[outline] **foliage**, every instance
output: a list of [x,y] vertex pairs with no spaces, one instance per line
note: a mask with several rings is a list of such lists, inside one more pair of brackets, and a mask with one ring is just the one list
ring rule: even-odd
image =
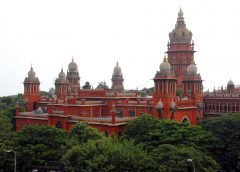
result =
[[216,144],[214,149],[212,151],[215,156],[216,159],[218,160],[225,170],[231,171],[232,170],[237,170],[237,164],[239,163],[239,159],[238,158],[240,154],[240,114],[227,114],[229,115],[217,117],[203,121],[201,125],[203,128],[211,132],[218,138],[220,144]]
[[[158,170],[158,171],[165,172],[172,171],[176,172],[189,171],[193,171],[193,168],[196,168],[197,171],[206,172],[210,172],[215,171],[219,169],[218,165],[211,156],[208,155],[192,147],[183,146],[179,146],[167,144],[163,144],[153,150],[150,154],[156,163],[155,166]],[[190,163],[189,160],[193,160]]]
[[109,87],[107,86],[105,81],[101,82],[99,82],[97,87],[95,88],[98,89],[109,89]]
[[150,87],[152,88],[143,88],[141,91],[141,97],[145,97],[150,95],[153,94],[154,91],[154,87]]
[[104,137],[103,139],[97,140],[89,140],[87,143],[73,147],[64,155],[63,161],[67,167],[75,171],[152,171],[152,161],[147,154],[140,145],[136,145],[131,141],[124,140],[121,142],[116,139]]
[[31,125],[33,126],[26,125],[18,132],[17,132],[15,141],[16,147],[16,151],[18,152],[18,156],[22,158],[18,160],[20,166],[25,166],[25,168],[32,167],[30,166],[37,165],[43,165],[49,162],[56,162],[60,160],[65,151],[66,143],[66,138],[67,134],[64,130],[53,127],[41,126]]
[[73,127],[70,133],[70,137],[74,142],[76,139],[77,143],[85,143],[89,140],[95,140],[103,138],[103,134],[97,131],[97,129],[90,127],[89,126],[86,122],[80,122],[82,123],[78,123],[74,126]]
[[181,88],[177,88],[176,90],[176,94],[178,97],[182,97],[183,95],[183,89]]
[[132,122],[127,123],[126,130],[126,138],[130,138],[134,139],[136,143],[143,143],[147,148],[152,149],[162,144],[183,145],[194,147],[203,151],[207,150],[211,148],[210,141],[213,145],[216,141],[213,135],[209,132],[204,130],[199,126],[191,126],[185,123],[179,123],[174,121],[164,120],[156,120],[151,116],[147,115],[143,115]]
[[85,83],[86,84],[82,86],[82,89],[91,89],[92,87],[90,83],[91,82],[86,81]]
[[14,145],[12,139],[14,137],[14,133],[12,131],[12,125],[9,118],[7,116],[0,113],[0,171],[2,170],[7,172],[8,171],[13,171],[13,159],[14,157],[12,153],[7,153],[6,150],[12,150]]
[[1,137],[4,133],[4,135],[10,133],[12,130],[12,125],[10,120],[7,116],[2,114],[1,112],[0,115],[0,141],[2,137]]

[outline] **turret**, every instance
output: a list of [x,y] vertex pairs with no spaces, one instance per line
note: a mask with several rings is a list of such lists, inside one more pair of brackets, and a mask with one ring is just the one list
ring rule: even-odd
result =
[[123,81],[124,81],[122,74],[121,69],[117,61],[116,67],[115,65],[112,77],[112,85],[111,89],[115,91],[122,92],[124,91]]
[[38,78],[36,75],[35,70],[34,72],[32,65],[29,72],[28,71],[28,76],[25,78],[24,83],[24,90],[23,101],[26,110],[28,111],[32,111],[37,109],[37,103],[39,102],[40,98],[40,82]]
[[233,94],[235,90],[235,87],[233,81],[230,79],[227,85],[227,91],[229,94]]
[[172,70],[171,71],[171,66],[168,62],[166,56],[165,56],[162,63],[160,65],[160,71],[157,71],[157,72],[153,80],[154,80],[154,93],[153,98],[155,110],[155,117],[160,117],[169,119],[171,118],[170,113],[170,104],[171,100],[174,101],[176,100],[176,84],[177,80]]
[[66,74],[63,72],[63,68],[62,68],[60,73],[59,73],[58,77],[55,81],[55,92],[58,98],[62,97],[63,99],[65,95],[66,97],[68,90],[69,82],[66,78]]
[[79,75],[78,68],[77,64],[75,63],[73,58],[72,57],[72,62],[69,63],[68,68],[67,77],[66,77],[69,82],[69,90],[71,93],[75,93],[75,94],[79,92],[80,90],[80,79]]

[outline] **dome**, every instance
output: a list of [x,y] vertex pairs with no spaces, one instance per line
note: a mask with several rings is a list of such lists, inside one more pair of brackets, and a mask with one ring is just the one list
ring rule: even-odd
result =
[[171,66],[169,62],[168,63],[166,57],[164,57],[164,59],[162,63],[160,65],[160,70],[161,74],[162,72],[166,73],[164,72],[169,72],[171,70]]
[[156,106],[156,109],[163,109],[164,108],[163,104],[161,100],[160,99]]
[[115,67],[114,66],[114,70],[113,74],[116,75],[122,75],[121,70],[121,69],[118,64],[118,61]]
[[197,67],[194,63],[194,62],[188,66],[187,69],[187,75],[197,75]]
[[58,76],[58,78],[62,80],[66,79],[66,75],[63,71],[63,69],[61,69],[61,71]]
[[234,85],[233,81],[230,79],[227,85]]
[[28,78],[32,78],[30,79],[36,78],[36,74],[33,69],[31,65],[30,71],[28,73]]
[[192,39],[192,32],[186,28],[186,26],[181,8],[180,9],[180,10],[178,14],[178,17],[177,22],[175,26],[175,27],[171,33],[169,33],[169,38],[171,43],[190,43]]
[[176,103],[172,100],[170,103],[170,108],[173,109],[176,107]]
[[73,58],[72,57],[72,62],[69,63],[68,68],[69,72],[76,72],[78,69],[78,67],[76,63],[75,63]]

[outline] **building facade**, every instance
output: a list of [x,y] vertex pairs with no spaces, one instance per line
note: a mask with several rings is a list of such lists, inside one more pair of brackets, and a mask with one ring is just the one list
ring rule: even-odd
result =
[[232,80],[230,79],[228,82],[226,87],[224,88],[223,86],[219,87],[217,88],[219,89],[214,88],[212,92],[206,91],[204,94],[204,113],[206,117],[206,118],[211,117],[213,117],[226,114],[236,113],[240,113],[240,107],[239,109],[240,101],[240,87],[235,87],[235,86]]
[[72,59],[68,66],[67,75],[62,68],[55,82],[55,95],[51,97],[46,97],[40,96],[40,83],[32,67],[31,68],[24,82],[24,99],[23,106],[24,112],[19,112],[20,107],[16,106],[16,129],[19,130],[22,126],[27,124],[34,125],[42,125],[55,126],[69,131],[73,125],[79,122],[83,121],[103,132],[107,135],[120,134],[124,131],[125,126],[128,121],[136,118],[143,114],[151,115],[158,119],[168,119],[175,120],[179,122],[188,122],[191,124],[196,124],[203,119],[203,89],[201,75],[197,73],[197,69],[194,58],[194,44],[192,40],[192,33],[187,28],[184,19],[182,10],[180,9],[175,27],[169,35],[170,42],[167,45],[167,56],[164,57],[159,69],[154,77],[154,91],[152,96],[142,97],[136,92],[128,92],[124,90],[122,71],[118,63],[114,68],[112,79],[112,85],[111,89],[101,88],[103,89],[81,89],[80,84],[80,78],[77,63]]

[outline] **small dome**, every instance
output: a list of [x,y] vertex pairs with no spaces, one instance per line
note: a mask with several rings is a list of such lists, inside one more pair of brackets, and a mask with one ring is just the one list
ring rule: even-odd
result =
[[234,85],[233,81],[230,79],[227,85],[229,86],[230,85]]
[[172,109],[176,107],[176,103],[172,100],[170,103],[170,108]]
[[197,75],[197,67],[194,63],[194,62],[188,66],[187,69],[187,75]]
[[114,66],[114,70],[113,74],[116,75],[122,75],[121,69],[118,64],[118,61],[115,67]]
[[66,75],[63,71],[63,69],[61,69],[61,71],[58,76],[58,78],[62,80],[66,79]]
[[76,72],[78,69],[78,67],[76,63],[75,63],[73,58],[72,57],[72,62],[69,63],[68,68],[69,72]]
[[160,72],[162,73],[165,72],[163,73],[171,71],[171,66],[169,62],[168,63],[166,57],[164,57],[164,59],[162,63],[160,65]]
[[156,109],[160,109],[159,110],[164,108],[163,104],[161,100],[160,99],[156,106]]
[[32,79],[35,78],[36,78],[36,74],[31,65],[30,71],[28,73],[28,77]]

